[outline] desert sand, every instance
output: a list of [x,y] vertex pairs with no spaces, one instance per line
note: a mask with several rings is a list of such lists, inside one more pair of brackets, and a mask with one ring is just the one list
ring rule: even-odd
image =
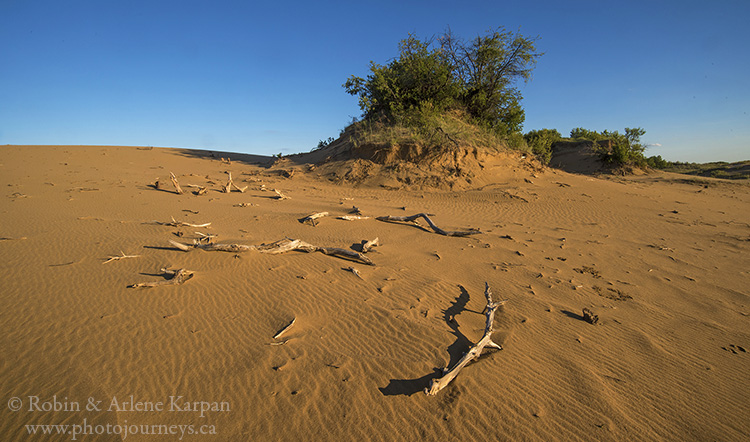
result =
[[[486,167],[481,178],[458,191],[330,181],[300,161],[176,149],[87,146],[6,146],[0,148],[0,312],[2,356],[0,430],[2,440],[441,441],[461,440],[750,441],[750,185],[660,172],[631,177],[599,176],[538,167],[518,154]],[[358,252],[363,242],[378,237],[380,244],[365,254],[374,266],[323,253],[179,250],[169,240],[189,245],[209,234],[214,244],[261,245],[288,238]],[[508,300],[495,313],[493,339],[503,350],[487,349],[435,397],[423,390],[483,337],[486,281],[496,300]],[[436,234],[424,223],[382,222],[374,217],[411,215],[424,212],[444,230],[482,232],[461,238]],[[134,288],[134,284],[166,281],[162,268],[194,272],[181,284]],[[69,424],[63,435],[30,434],[30,425]],[[221,192],[229,173],[243,191]],[[584,307],[599,316],[596,325],[582,320]],[[185,193],[176,194],[169,175],[173,172]],[[356,209],[367,219],[341,220]],[[328,211],[313,223],[304,217]]]

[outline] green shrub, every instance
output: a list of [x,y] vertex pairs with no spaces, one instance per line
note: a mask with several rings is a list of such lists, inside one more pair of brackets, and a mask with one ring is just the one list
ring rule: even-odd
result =
[[578,127],[571,130],[570,134],[570,138],[579,140],[583,140],[598,141],[608,138],[602,134],[598,132],[589,130],[581,127]]
[[669,167],[672,163],[663,159],[660,155],[656,155],[658,156],[653,156],[646,158],[646,163],[651,167],[657,169],[665,169]]
[[541,129],[539,130],[532,130],[524,135],[524,139],[531,150],[539,159],[544,165],[549,164],[552,154],[552,146],[554,142],[558,141],[562,138],[560,133],[555,129]]
[[601,135],[611,141],[611,149],[599,147],[599,152],[604,160],[615,165],[622,166],[628,165],[639,166],[645,166],[647,163],[643,154],[645,150],[645,146],[640,143],[640,137],[645,134],[645,130],[641,128],[625,128],[625,133],[603,131]]

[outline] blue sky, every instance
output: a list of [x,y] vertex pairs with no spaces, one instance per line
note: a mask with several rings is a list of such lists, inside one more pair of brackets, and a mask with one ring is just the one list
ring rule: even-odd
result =
[[449,26],[457,36],[472,38],[498,26],[540,38],[536,45],[543,53],[529,83],[520,85],[527,117],[523,129],[556,128],[565,136],[574,127],[623,131],[625,127],[643,127],[647,132],[641,141],[656,145],[646,153],[680,161],[750,160],[750,1],[473,1],[277,1],[273,2],[225,1],[0,0],[0,144],[93,144],[183,147],[265,154],[307,152],[322,139],[337,137],[341,129],[360,113],[356,98],[346,94],[341,86],[349,75],[367,76],[370,60],[383,64],[396,55],[398,42],[411,32],[422,39],[443,33]]

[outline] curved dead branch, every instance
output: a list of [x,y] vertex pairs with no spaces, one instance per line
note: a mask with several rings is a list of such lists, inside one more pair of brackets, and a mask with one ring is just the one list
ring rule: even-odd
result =
[[413,222],[418,218],[423,218],[435,232],[441,235],[462,237],[482,233],[479,229],[474,229],[466,231],[446,231],[440,228],[424,213],[420,213],[410,216],[382,216],[375,218],[380,221],[386,221]]
[[138,283],[128,286],[129,288],[154,287],[168,285],[179,285],[190,279],[194,276],[194,272],[183,268],[175,270],[171,270],[164,268],[161,271],[163,276],[170,279],[154,282]]
[[489,283],[485,283],[485,295],[487,302],[484,312],[486,316],[486,322],[484,334],[478,343],[469,350],[453,368],[448,371],[439,379],[433,379],[430,383],[429,387],[424,390],[427,395],[435,395],[449,384],[468,363],[480,356],[486,346],[501,350],[502,346],[492,341],[491,337],[493,330],[493,324],[495,312],[500,306],[504,305],[507,300],[492,302],[492,294],[488,284]]

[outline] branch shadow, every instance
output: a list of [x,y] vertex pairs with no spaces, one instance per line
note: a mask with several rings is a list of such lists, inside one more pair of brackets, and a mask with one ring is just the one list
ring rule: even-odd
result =
[[[455,365],[463,356],[466,351],[471,347],[472,343],[460,330],[460,325],[455,321],[455,316],[465,310],[470,311],[466,307],[470,298],[469,293],[463,286],[459,285],[460,293],[450,306],[443,311],[445,320],[456,339],[447,349],[450,359],[445,369],[449,369]],[[431,380],[443,376],[443,368],[434,368],[432,373],[423,376],[415,379],[391,379],[388,385],[379,389],[382,394],[386,396],[395,395],[405,395],[409,396],[413,394],[424,390],[428,387]]]
[[142,247],[145,249],[160,250],[169,251],[182,251],[182,250],[176,247],[172,246],[152,246],[146,245]]
[[421,392],[428,386],[431,379],[441,376],[443,370],[435,368],[433,373],[431,373],[416,379],[391,379],[389,383],[386,387],[378,387],[379,391],[385,396],[394,396],[401,395],[410,396],[416,393]]
[[561,313],[571,318],[579,320],[584,321],[584,317],[583,316],[573,312],[566,310],[561,310]]

